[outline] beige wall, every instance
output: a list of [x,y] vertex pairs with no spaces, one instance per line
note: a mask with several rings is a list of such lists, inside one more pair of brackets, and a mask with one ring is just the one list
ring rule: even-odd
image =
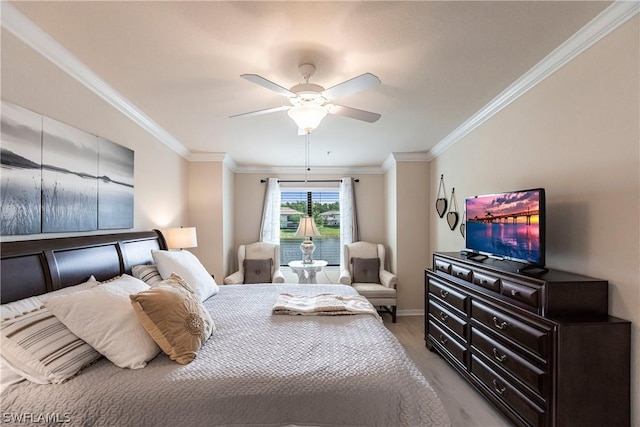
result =
[[424,313],[424,271],[429,264],[429,219],[431,211],[429,201],[429,164],[425,162],[405,161],[398,161],[396,167],[397,193],[397,210],[395,214],[397,219],[397,238],[395,247],[397,267],[398,283],[397,297],[398,309],[400,314]]
[[385,221],[385,234],[387,246],[387,263],[391,272],[398,273],[397,249],[398,236],[397,223],[397,213],[398,209],[397,192],[397,166],[394,160],[384,176],[384,193]]
[[[610,313],[632,321],[632,387],[633,425],[640,426],[640,338],[640,169],[639,42],[639,20],[636,16],[519,99],[432,162],[430,174],[431,201],[435,201],[440,174],[444,174],[448,195],[455,186],[459,204],[470,195],[545,186],[547,199],[547,266],[609,280]],[[450,230],[445,220],[432,214],[430,230],[432,251],[456,251],[463,248],[464,242],[459,232]]]
[[[134,179],[134,230],[145,230],[180,225],[187,215],[187,176],[188,162],[160,142],[93,93],[11,35],[3,30],[1,43],[2,55],[0,88],[2,99],[60,121],[87,132],[103,137],[135,151]],[[2,241],[55,237],[87,233],[48,233],[50,234],[5,237]],[[109,233],[115,230],[104,230],[95,233]]]
[[233,227],[234,219],[231,211],[234,180],[233,174],[222,161],[214,161],[210,162],[190,162],[189,167],[189,184],[188,188],[189,202],[189,225],[197,227],[198,247],[190,250],[197,256],[208,271],[215,276],[217,282],[221,284],[228,270],[228,255],[233,238]]
[[[233,258],[236,258],[235,233],[235,206],[234,202],[235,198],[235,175],[228,166],[224,166],[223,171],[223,249],[222,270],[225,275],[232,273],[232,268],[235,263]],[[220,277],[217,282],[222,283],[224,277]]]
[[393,162],[385,174],[385,207],[386,237],[388,244],[388,262],[392,271],[398,275],[397,306],[399,315],[421,314],[424,312],[424,269],[429,266],[429,219],[430,215],[429,204],[429,164],[425,161],[409,161],[403,160],[404,156],[393,155]]

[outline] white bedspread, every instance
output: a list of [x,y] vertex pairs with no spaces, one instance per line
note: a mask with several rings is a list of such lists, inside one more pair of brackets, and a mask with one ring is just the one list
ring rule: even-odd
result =
[[296,295],[327,293],[352,295],[356,292],[350,287],[339,285],[221,285],[219,293],[204,302],[218,328],[189,365],[178,365],[162,353],[141,370],[121,369],[103,359],[66,383],[58,385],[40,385],[24,382],[11,387],[2,393],[2,421],[23,416],[36,417],[48,414],[53,421],[69,420],[65,425],[106,426],[281,426],[289,425],[322,426],[438,426],[449,424],[448,417],[435,393],[407,355],[401,345],[379,320],[370,315],[332,316],[274,316],[271,310],[279,294],[284,292]]

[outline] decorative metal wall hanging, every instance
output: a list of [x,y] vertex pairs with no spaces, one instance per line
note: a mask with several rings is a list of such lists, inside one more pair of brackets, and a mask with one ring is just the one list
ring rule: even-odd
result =
[[[441,219],[443,217],[447,210],[447,200],[446,191],[444,187],[443,175],[441,175],[439,187],[435,207],[436,205],[436,210]],[[442,196],[440,195],[442,191]]]
[[449,225],[451,230],[454,230],[458,222],[459,216],[457,210],[457,203],[455,197],[455,188],[452,188],[450,206],[450,210],[447,214],[447,221]]
[[459,228],[461,234],[463,238],[465,237],[466,227],[465,220],[466,222],[466,212],[464,212],[463,215],[462,221]]

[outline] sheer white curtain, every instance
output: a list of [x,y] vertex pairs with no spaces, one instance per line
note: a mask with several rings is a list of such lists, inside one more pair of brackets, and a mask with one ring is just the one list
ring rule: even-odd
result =
[[260,236],[259,241],[264,242],[279,244],[280,240],[280,209],[281,201],[280,186],[277,178],[269,178],[266,186],[262,220],[260,230]]
[[359,232],[358,228],[356,204],[355,196],[354,181],[352,177],[347,177],[341,179],[340,196],[340,269],[344,270],[347,266],[344,265],[344,245],[355,242],[359,240]]

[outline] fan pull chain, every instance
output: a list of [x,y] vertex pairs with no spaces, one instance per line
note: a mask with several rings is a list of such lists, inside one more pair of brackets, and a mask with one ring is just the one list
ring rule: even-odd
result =
[[310,133],[307,132],[305,136],[305,183],[309,182],[308,181],[308,173],[310,169],[309,160],[309,154],[310,148],[309,150],[310,137]]

